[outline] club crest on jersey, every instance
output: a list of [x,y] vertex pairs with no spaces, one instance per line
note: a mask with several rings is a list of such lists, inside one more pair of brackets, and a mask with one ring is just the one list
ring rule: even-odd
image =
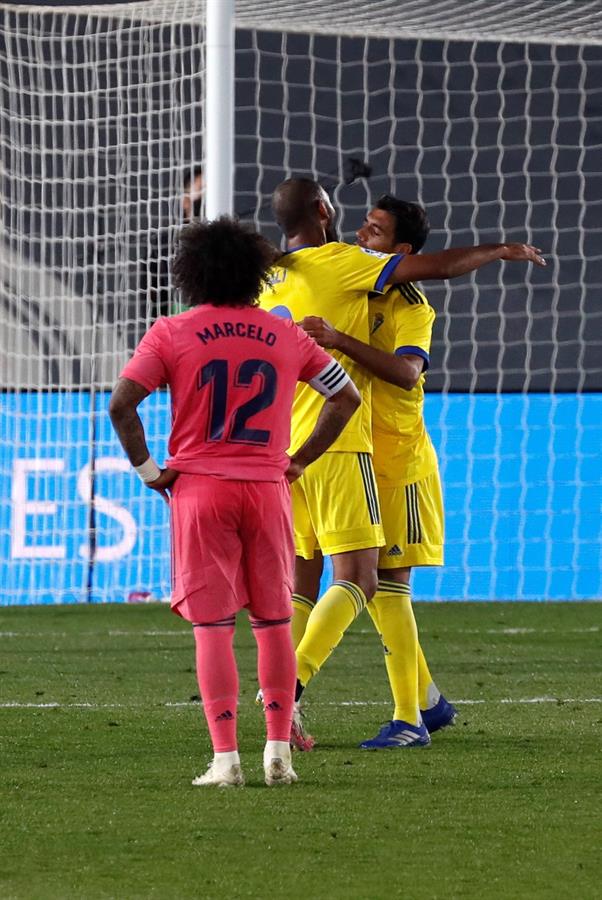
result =
[[378,251],[363,247],[358,248],[364,253],[375,257],[380,259],[384,259],[388,258],[391,254],[386,253]]
[[371,332],[373,334],[383,325],[384,321],[384,315],[381,313],[376,313],[374,317],[372,325]]

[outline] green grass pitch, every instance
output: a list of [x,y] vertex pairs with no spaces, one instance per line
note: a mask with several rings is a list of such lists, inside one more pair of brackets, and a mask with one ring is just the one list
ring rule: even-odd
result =
[[434,735],[431,748],[368,753],[355,747],[391,715],[382,654],[367,614],[358,620],[306,694],[308,722],[318,742],[314,753],[295,755],[298,785],[268,789],[262,784],[263,719],[255,703],[255,645],[244,618],[239,622],[237,640],[241,676],[240,745],[248,785],[238,790],[194,789],[190,783],[211,757],[200,704],[189,701],[197,694],[191,630],[162,605],[0,609],[1,728],[0,893],[2,900],[177,898],[296,900],[338,898],[377,900],[395,898],[592,898],[598,894],[600,739],[602,733],[601,604],[515,604],[418,604],[422,643],[440,687],[459,707],[457,727]]

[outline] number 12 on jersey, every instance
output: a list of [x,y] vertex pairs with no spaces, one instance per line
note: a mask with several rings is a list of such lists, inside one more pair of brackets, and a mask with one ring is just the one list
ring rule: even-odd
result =
[[[223,359],[214,359],[203,366],[199,373],[198,390],[206,388],[211,391],[207,437],[207,441],[222,441],[263,445],[268,444],[271,434],[270,430],[247,427],[250,418],[271,406],[275,400],[277,388],[277,374],[275,369],[268,361],[257,359],[248,359],[238,365],[230,382],[230,367],[228,361]],[[231,386],[253,389],[256,376],[259,380],[258,390],[244,402],[233,409],[227,434],[225,433],[228,404],[228,394]]]

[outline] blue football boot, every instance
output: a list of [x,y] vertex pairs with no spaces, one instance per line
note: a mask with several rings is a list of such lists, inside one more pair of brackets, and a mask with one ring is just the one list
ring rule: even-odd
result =
[[432,708],[420,711],[424,723],[427,728],[429,733],[432,733],[443,728],[454,725],[454,722],[457,715],[457,711],[453,705],[445,699],[443,695],[440,695],[438,701]]
[[401,720],[392,720],[384,725],[373,739],[366,740],[359,745],[361,749],[372,750],[407,748],[428,746],[431,742],[428,730],[424,724],[414,725]]

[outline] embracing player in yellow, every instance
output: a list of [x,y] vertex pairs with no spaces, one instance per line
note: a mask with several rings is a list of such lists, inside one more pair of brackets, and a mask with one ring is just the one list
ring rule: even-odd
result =
[[[367,609],[381,637],[386,633],[385,660],[394,702],[393,716],[376,737],[360,744],[365,750],[428,745],[430,733],[453,723],[457,711],[436,688],[421,648],[411,602],[410,578],[412,566],[443,566],[444,517],[437,457],[424,423],[424,373],[430,364],[430,346],[435,313],[424,295],[411,282],[390,287],[384,295],[369,295],[370,345],[337,330],[324,318],[306,318],[304,327],[321,345],[347,355],[374,376],[372,383],[372,411],[373,455],[385,541],[379,552],[377,592]],[[385,195],[376,203],[357,234],[359,246],[378,251],[411,254],[421,251],[429,232],[429,224],[423,207]]]
[[[393,593],[396,608],[409,606],[409,585],[392,581],[385,605],[379,603],[378,579],[379,549],[385,545],[372,460],[371,368],[348,351],[331,350],[336,359],[345,357],[346,368],[361,394],[363,402],[340,437],[325,455],[291,486],[296,552],[293,634],[297,649],[298,679],[292,741],[299,749],[310,749],[314,742],[303,733],[299,703],[302,691],[340,641],[345,631],[370,600],[385,647],[390,648],[396,639],[386,611]],[[325,190],[312,179],[296,178],[280,183],[273,196],[274,214],[287,239],[287,250],[273,271],[272,284],[261,297],[261,305],[275,314],[306,322],[308,317],[322,317],[337,332],[370,349],[371,294],[383,294],[393,285],[421,280],[454,278],[499,259],[544,263],[536,248],[522,244],[490,244],[420,255],[400,251],[387,252],[337,242],[334,229],[335,211]],[[321,407],[301,384],[295,398],[290,452],[294,452],[314,426]],[[430,740],[416,707],[402,722],[411,733],[398,742],[399,746],[412,746]],[[332,556],[334,581],[316,604],[324,554]],[[412,505],[414,529],[419,524]],[[421,368],[425,357],[418,355]]]

